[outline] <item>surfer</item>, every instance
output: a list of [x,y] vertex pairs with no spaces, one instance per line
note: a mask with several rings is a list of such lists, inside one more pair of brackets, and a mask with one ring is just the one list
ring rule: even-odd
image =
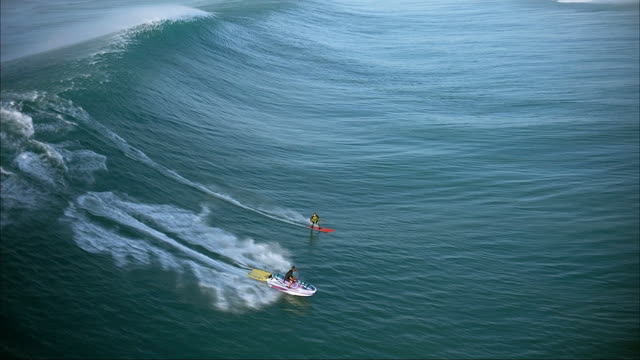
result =
[[292,266],[290,270],[286,273],[284,277],[285,281],[290,281],[290,284],[287,286],[290,287],[297,279],[293,276],[293,272],[297,271],[296,267],[294,266]]
[[321,228],[319,224],[319,220],[320,220],[319,216],[314,212],[310,219],[311,223],[311,229],[312,227],[313,229],[314,225],[318,225],[317,226],[319,230]]

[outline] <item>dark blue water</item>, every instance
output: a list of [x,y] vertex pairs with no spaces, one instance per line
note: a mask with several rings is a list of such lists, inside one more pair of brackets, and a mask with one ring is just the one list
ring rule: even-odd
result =
[[[637,1],[447,1],[382,3],[369,1],[245,1],[111,2],[55,0],[47,3],[2,1],[1,155],[2,353],[12,357],[55,358],[356,358],[379,359],[440,358],[636,358],[640,355],[639,176],[639,9]],[[284,273],[292,264],[299,268],[299,277],[315,285],[319,291],[310,298],[288,296],[246,276],[253,267]],[[305,227],[314,211],[334,233],[311,233]]]

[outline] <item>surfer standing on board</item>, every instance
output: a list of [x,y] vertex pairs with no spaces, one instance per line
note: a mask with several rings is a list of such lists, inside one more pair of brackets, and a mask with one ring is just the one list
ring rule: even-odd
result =
[[286,273],[284,277],[285,281],[290,281],[290,284],[287,286],[290,287],[297,279],[293,276],[293,272],[297,271],[296,267],[294,266],[292,266],[290,270]]
[[310,219],[311,223],[311,229],[312,227],[313,229],[314,225],[318,225],[317,226],[319,230],[321,228],[319,224],[319,220],[320,220],[319,216],[314,212]]

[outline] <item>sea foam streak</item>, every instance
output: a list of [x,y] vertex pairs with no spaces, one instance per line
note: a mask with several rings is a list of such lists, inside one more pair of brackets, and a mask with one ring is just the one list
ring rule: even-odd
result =
[[[259,308],[276,300],[277,294],[261,283],[255,282],[246,276],[247,270],[234,264],[258,264],[266,268],[284,269],[291,265],[282,255],[285,251],[276,244],[257,244],[252,239],[242,240],[222,230],[208,226],[205,220],[208,210],[198,214],[167,205],[141,204],[121,197],[113,193],[89,193],[79,196],[66,210],[65,216],[74,232],[74,239],[81,248],[88,252],[110,254],[118,266],[124,267],[130,264],[148,265],[155,261],[166,270],[192,273],[198,280],[198,285],[211,297],[216,308],[227,311],[241,311],[248,308]],[[89,218],[88,213],[103,220],[99,223]],[[117,228],[128,228],[127,236],[121,233]],[[207,250],[198,252],[194,245]]]
[[93,120],[89,114],[81,108],[72,105],[70,101],[67,104],[59,106],[57,110],[63,112],[67,112],[76,119],[82,121],[104,136],[108,137],[111,142],[116,146],[128,157],[134,160],[139,161],[149,166],[162,174],[198,190],[239,207],[259,214],[275,220],[294,225],[306,225],[306,218],[290,210],[281,210],[283,209],[270,210],[253,207],[240,202],[230,196],[212,190],[201,184],[193,182],[185,178],[173,170],[167,168],[157,163],[148,157],[145,153],[129,144],[128,142],[105,126]]
[[[150,159],[145,153],[132,146],[128,142],[105,126],[96,121],[83,109],[72,102],[57,96],[39,92],[24,94],[11,94],[10,97],[18,99],[3,107],[3,128],[12,131],[3,131],[1,135],[4,144],[6,139],[16,144],[11,147],[18,148],[23,147],[25,142],[29,142],[32,148],[37,149],[37,153],[44,153],[49,163],[57,164],[57,167],[63,167],[70,161],[60,161],[65,155],[70,159],[78,159],[84,154],[62,151],[57,147],[40,143],[32,139],[34,125],[30,116],[20,112],[15,108],[23,101],[32,103],[45,111],[49,109],[65,116],[53,119],[58,126],[65,127],[75,126],[75,122],[79,121],[88,126],[102,137],[106,137],[129,158],[144,163],[162,174],[188,186],[214,197],[239,207],[278,221],[294,225],[306,225],[306,218],[300,214],[288,209],[267,209],[250,206],[239,201],[228,195],[212,190],[206,186],[192,181]],[[106,169],[106,159],[102,155],[94,154],[97,158],[92,161],[96,164],[88,168],[89,172],[81,174],[88,182],[92,180],[91,171]],[[34,157],[28,154],[23,157],[25,169],[34,169]],[[45,175],[42,179],[54,183],[51,176]],[[73,122],[64,119],[72,119]],[[4,116],[5,112],[9,116]]]

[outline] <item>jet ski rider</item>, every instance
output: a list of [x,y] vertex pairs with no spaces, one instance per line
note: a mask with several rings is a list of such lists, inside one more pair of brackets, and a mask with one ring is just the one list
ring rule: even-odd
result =
[[286,273],[284,277],[285,281],[290,281],[290,284],[287,286],[290,287],[297,279],[293,276],[293,272],[297,271],[297,268],[294,266],[292,266],[290,270]]

